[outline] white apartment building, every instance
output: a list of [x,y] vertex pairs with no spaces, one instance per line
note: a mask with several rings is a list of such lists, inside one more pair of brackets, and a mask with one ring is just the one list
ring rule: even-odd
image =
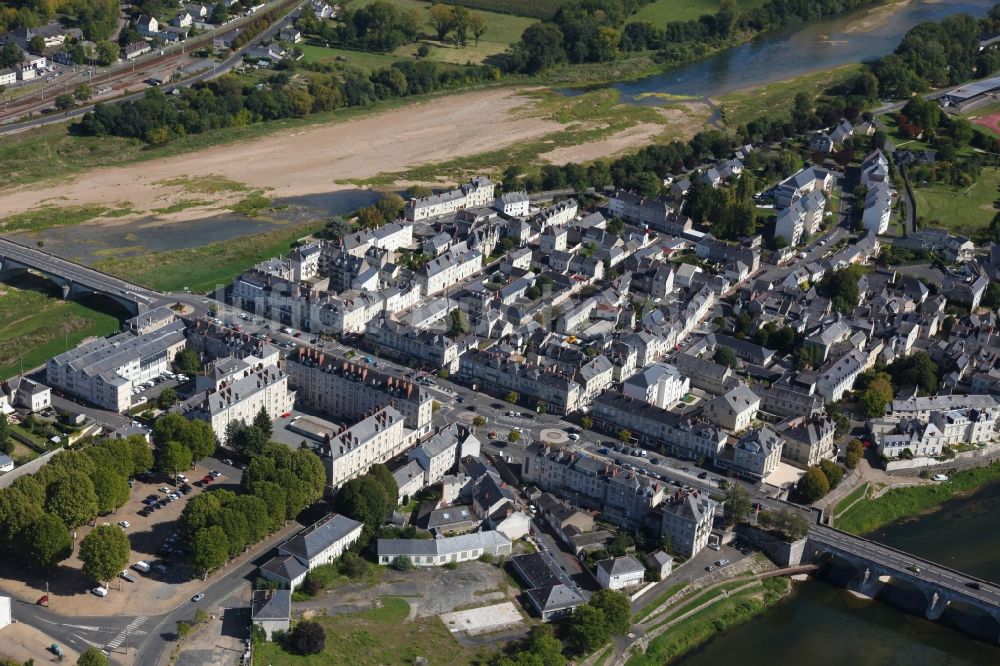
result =
[[107,338],[99,338],[82,344],[76,348],[50,359],[46,367],[46,382],[50,387],[62,390],[105,409],[122,412],[132,407],[132,387],[159,376],[168,370],[175,355],[185,347],[184,322],[175,319],[139,336],[126,332]]
[[708,402],[705,409],[705,416],[721,427],[733,432],[742,431],[749,427],[760,406],[760,398],[744,384],[741,382],[723,394]]
[[409,200],[406,205],[406,219],[413,222],[454,213],[465,208],[472,208],[489,205],[493,202],[496,184],[484,176],[479,176],[455,189],[426,197]]
[[668,363],[655,363],[629,378],[623,384],[623,393],[628,397],[645,402],[661,409],[666,409],[684,397],[690,390],[690,379],[682,374],[676,366]]
[[862,217],[862,224],[864,229],[875,234],[882,234],[887,231],[892,209],[892,191],[887,183],[872,183],[867,192]]
[[944,412],[954,410],[974,410],[991,414],[992,418],[1000,417],[1000,401],[992,395],[954,395],[947,395],[923,397],[913,396],[909,398],[893,400],[887,408],[885,420],[891,422],[914,419],[925,422],[929,421],[933,412]]
[[428,296],[434,295],[462,281],[471,277],[482,270],[482,253],[478,250],[470,250],[460,254],[449,252],[427,262],[420,270],[418,277],[423,295]]
[[388,565],[401,557],[408,557],[415,566],[440,566],[446,564],[474,560],[486,554],[496,557],[511,554],[512,542],[499,531],[492,530],[436,539],[378,539],[377,550],[379,564]]
[[596,565],[596,579],[603,589],[620,590],[640,585],[644,582],[645,572],[645,566],[632,556],[628,555],[599,561]]
[[235,376],[231,375],[217,384],[214,390],[210,388],[196,394],[181,406],[186,417],[209,422],[219,441],[225,441],[226,428],[233,421],[249,424],[262,409],[271,419],[277,419],[282,414],[290,411],[294,403],[295,395],[288,387],[288,375],[273,365],[269,366],[252,368],[242,360],[230,359],[233,363],[245,366]]
[[519,192],[510,192],[499,195],[495,200],[493,206],[494,208],[505,215],[512,217],[520,217],[527,216],[530,211],[530,199],[525,191]]
[[403,416],[394,407],[386,407],[348,428],[331,439],[324,460],[331,489],[336,490],[349,480],[364,474],[376,463],[383,463],[404,451],[414,441],[413,432],[405,429]]
[[378,371],[364,364],[310,350],[300,349],[298,355],[291,356],[284,362],[290,385],[296,390],[297,399],[305,406],[328,414],[335,418],[351,421],[361,419],[384,406],[391,405],[404,416],[406,428],[417,431],[417,436],[422,437],[430,432],[433,400],[425,388],[405,378]]
[[661,536],[668,538],[673,551],[689,559],[693,557],[707,545],[718,503],[699,491],[688,493],[677,491],[677,493],[662,505]]
[[867,354],[858,349],[853,349],[821,370],[816,381],[816,392],[828,402],[838,402],[846,391],[851,389],[858,375],[872,366],[877,355],[881,350],[881,345],[876,345],[871,353]]
[[440,481],[456,464],[459,459],[468,456],[478,457],[480,449],[480,441],[468,430],[458,424],[451,424],[438,432],[431,438],[408,452],[408,459],[417,462],[423,471],[424,481],[424,486],[431,485]]
[[539,211],[533,216],[532,221],[538,223],[541,229],[544,231],[552,227],[556,227],[564,225],[573,220],[578,211],[578,203],[574,198],[569,198],[549,206]]
[[818,465],[822,459],[834,460],[836,456],[834,443],[835,423],[830,419],[824,416],[817,416],[808,419],[804,419],[782,432],[785,442],[782,451],[782,457],[793,464],[803,467]]

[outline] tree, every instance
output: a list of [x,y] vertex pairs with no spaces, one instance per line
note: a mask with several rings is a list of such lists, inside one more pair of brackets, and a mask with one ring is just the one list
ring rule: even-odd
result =
[[91,476],[92,481],[97,500],[98,513],[105,514],[117,509],[127,502],[130,494],[130,489],[126,477],[106,467],[98,467]]
[[467,42],[467,37],[469,29],[469,21],[470,13],[468,9],[463,6],[457,5],[452,8],[452,18],[455,43],[460,46],[464,46]]
[[192,462],[197,461],[213,453],[217,445],[215,434],[211,426],[207,421],[199,420],[190,420],[186,429],[186,438],[182,443],[191,451]]
[[177,369],[184,373],[191,374],[197,374],[201,369],[201,364],[197,353],[194,349],[186,348],[177,353],[174,359],[174,364]]
[[884,373],[877,373],[859,397],[858,403],[868,417],[874,417],[884,414],[886,405],[893,399],[893,388],[888,376]]
[[832,461],[826,459],[822,459],[819,464],[820,469],[826,477],[831,489],[836,488],[844,476],[844,469]]
[[225,564],[228,558],[229,548],[229,539],[223,528],[218,525],[214,525],[210,527],[199,529],[194,536],[193,540],[189,542],[192,566],[203,575],[215,570]]
[[507,441],[511,443],[516,443],[520,441],[522,437],[521,432],[517,430],[511,430],[508,434]]
[[428,14],[427,23],[435,32],[439,41],[444,41],[449,33],[455,26],[455,18],[453,8],[444,4],[439,3],[431,6],[428,10]]
[[932,395],[937,392],[939,381],[939,370],[937,365],[925,351],[918,351],[912,354],[898,358],[886,368],[886,373],[891,379],[892,384],[902,387],[916,386],[921,395]]
[[564,47],[564,34],[555,23],[543,21],[530,25],[522,34],[521,39],[513,48],[513,64],[514,68],[526,73],[535,73],[549,69],[566,61],[567,57]]
[[482,36],[485,35],[488,29],[486,19],[482,14],[476,13],[471,13],[468,19],[468,29],[472,32],[477,47]]
[[506,402],[513,404],[517,404],[519,400],[519,395],[516,391],[511,391],[507,393],[505,398]]
[[179,443],[174,441],[169,441],[160,451],[158,463],[158,469],[163,473],[172,477],[182,470],[186,470],[192,467],[192,458],[191,451],[186,447]]
[[603,612],[591,604],[584,604],[576,609],[569,622],[566,632],[566,640],[570,647],[578,654],[585,654],[595,650],[609,641],[611,637],[611,629]]
[[106,656],[96,647],[90,647],[80,655],[77,662],[77,666],[108,666],[108,661]]
[[263,406],[255,416],[252,425],[266,435],[267,439],[271,437],[273,433],[273,422]]
[[470,328],[469,320],[467,314],[463,311],[455,307],[450,313],[451,325],[449,332],[450,335],[454,337],[465,335],[469,332]]
[[10,429],[8,420],[6,415],[0,413],[0,452],[7,454],[12,452],[14,447],[10,437]]
[[61,94],[56,97],[54,103],[57,110],[67,110],[72,108],[76,105],[73,96],[68,94]]
[[92,88],[87,84],[80,84],[75,89],[73,95],[75,100],[79,102],[85,102],[92,98],[93,94]]
[[67,475],[57,480],[49,486],[45,506],[45,510],[59,517],[69,530],[75,528],[94,518],[98,512],[98,502],[93,483],[89,477],[81,471],[69,471]]
[[[367,534],[373,534],[385,521],[388,516],[387,508],[389,500],[383,487],[378,481],[368,474],[349,480],[339,491],[334,498],[335,509],[340,513],[363,523]],[[395,502],[396,497],[394,495],[391,501]]]
[[722,365],[732,368],[736,367],[738,360],[736,355],[733,349],[727,346],[720,346],[717,347],[714,356],[714,361]]
[[862,442],[857,439],[852,439],[847,446],[845,458],[845,464],[848,469],[855,469],[864,455],[864,447]]
[[623,428],[624,429],[619,430],[618,435],[619,440],[624,444],[628,444],[633,440],[633,435],[631,431]]
[[114,43],[106,40],[103,40],[96,43],[97,58],[100,64],[106,66],[117,62],[119,58],[119,49]]
[[318,654],[324,650],[326,636],[323,627],[317,622],[310,620],[304,620],[297,623],[286,638],[286,645],[291,651],[301,655]]
[[815,502],[824,496],[829,492],[830,488],[829,480],[819,467],[815,466],[811,466],[798,482],[797,487],[798,491],[810,502]]
[[45,48],[45,40],[43,36],[34,34],[28,42],[29,52],[33,54],[40,55],[44,54]]
[[631,628],[631,605],[628,597],[623,592],[607,589],[602,589],[594,593],[589,603],[603,613],[607,625],[613,635],[626,635]]
[[536,406],[536,413],[543,414],[547,413],[547,403],[542,400],[538,400]]
[[588,416],[582,416],[581,419],[581,425],[583,428],[588,430],[592,428],[594,424],[593,418]]
[[102,582],[110,581],[127,566],[131,550],[129,539],[123,530],[114,525],[100,525],[93,530],[80,542],[79,556],[83,564],[84,573],[96,580]]
[[854,265],[841,269],[826,273],[817,287],[818,292],[822,295],[831,299],[834,310],[846,314],[852,314],[858,305],[860,296],[858,282],[865,270],[862,266]]
[[178,402],[178,395],[175,389],[171,387],[168,387],[161,392],[157,399],[158,404],[161,409],[168,409]]
[[473,425],[475,428],[479,428],[483,427],[486,423],[486,419],[482,416],[476,416],[473,420]]
[[22,546],[30,564],[42,568],[50,568],[72,555],[73,541],[69,531],[60,518],[52,514],[46,513],[40,516],[25,529]]
[[726,490],[724,506],[724,518],[727,526],[734,525],[745,520],[751,508],[751,504],[749,496],[741,485],[734,483]]

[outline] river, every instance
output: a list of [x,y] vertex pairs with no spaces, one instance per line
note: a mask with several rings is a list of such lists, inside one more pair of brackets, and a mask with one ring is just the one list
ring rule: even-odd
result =
[[[951,629],[902,612],[884,604],[866,600],[824,582],[811,582],[797,585],[793,595],[756,618],[725,633],[676,663],[688,666],[713,666],[738,654],[741,666],[807,663],[811,666],[877,666],[892,664],[949,666],[1000,664],[1000,646],[978,641]],[[937,512],[920,518],[899,522],[869,535],[875,540],[979,577],[1000,582],[1000,519],[995,508],[1000,500],[1000,483],[992,483],[971,496],[949,500]]]
[[785,80],[816,71],[876,58],[891,52],[909,29],[922,22],[964,12],[977,17],[985,16],[995,0],[910,0],[898,6],[881,6],[859,10],[832,18],[766,34],[753,41],[699,61],[638,80],[611,84],[621,95],[622,101],[650,105],[663,104],[657,97],[638,97],[644,94],[657,93],[698,97],[714,97],[753,85]]

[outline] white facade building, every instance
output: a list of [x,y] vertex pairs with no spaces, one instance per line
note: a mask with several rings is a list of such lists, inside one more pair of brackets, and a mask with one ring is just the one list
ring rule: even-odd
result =
[[690,391],[690,379],[682,374],[676,366],[666,363],[657,363],[648,367],[626,380],[623,384],[623,393],[628,397],[643,401],[654,406],[665,409],[682,399]]

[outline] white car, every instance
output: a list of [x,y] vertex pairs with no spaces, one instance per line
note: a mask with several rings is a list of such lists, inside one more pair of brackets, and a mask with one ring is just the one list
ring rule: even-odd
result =
[[935,481],[937,481],[944,482],[949,480],[949,476],[942,474],[936,474],[931,478]]
[[580,439],[580,435],[576,433],[571,433],[570,435],[569,433],[569,438],[574,441],[576,441]]
[[98,586],[91,590],[92,594],[101,597],[105,597],[108,593],[108,589],[102,586]]
[[123,529],[127,529],[130,527],[130,523],[128,521],[122,520],[123,521],[119,521],[118,526],[122,528]]

